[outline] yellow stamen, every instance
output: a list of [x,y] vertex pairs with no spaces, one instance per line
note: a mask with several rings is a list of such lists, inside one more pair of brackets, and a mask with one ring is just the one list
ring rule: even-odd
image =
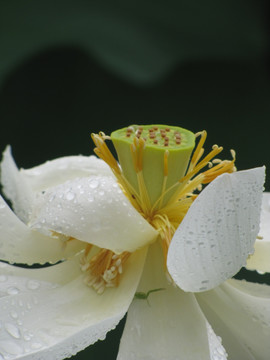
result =
[[90,256],[90,250],[87,245],[83,258],[81,260],[81,268],[84,273],[85,271],[87,275],[85,279],[85,283],[90,286],[94,288],[99,294],[103,293],[106,288],[110,287],[114,287],[118,286],[122,272],[123,272],[123,267],[130,255],[130,252],[124,252],[119,255],[114,254],[111,250],[104,249],[100,249],[94,256]]
[[107,163],[110,167],[116,176],[121,174],[121,171],[119,165],[111,153],[104,140],[107,137],[102,133],[98,134],[100,135],[94,134],[92,134],[92,138],[96,146],[95,150],[94,151],[98,157],[99,157]]

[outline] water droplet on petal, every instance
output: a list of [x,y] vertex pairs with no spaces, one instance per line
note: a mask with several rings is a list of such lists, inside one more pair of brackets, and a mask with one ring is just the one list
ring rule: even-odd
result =
[[75,194],[72,192],[68,192],[66,195],[66,199],[69,201],[73,200],[75,198]]
[[18,315],[16,311],[14,310],[13,309],[10,313],[10,315],[13,319],[17,319],[18,317]]
[[35,342],[31,344],[31,348],[34,350],[40,349],[42,346],[40,343]]
[[9,287],[6,292],[7,292],[8,295],[15,295],[19,293],[20,291],[18,288],[14,287]]
[[99,182],[97,180],[93,180],[93,178],[89,183],[89,187],[93,189],[97,188],[99,186]]
[[15,325],[10,323],[6,323],[5,326],[6,331],[13,337],[17,339],[19,339],[21,336],[19,328]]
[[29,280],[27,284],[27,288],[31,290],[35,290],[39,288],[40,287],[40,283],[38,281],[34,280]]
[[24,338],[25,341],[30,341],[31,340],[31,336],[28,334],[24,334],[23,338]]

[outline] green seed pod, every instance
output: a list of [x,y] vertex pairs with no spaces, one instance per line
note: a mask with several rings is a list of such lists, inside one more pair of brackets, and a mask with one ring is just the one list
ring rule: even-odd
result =
[[133,125],[116,131],[111,134],[111,138],[118,155],[119,162],[122,168],[123,173],[126,179],[144,201],[147,208],[164,205],[173,194],[173,190],[168,190],[172,186],[178,182],[185,174],[195,142],[195,135],[191,132],[185,129],[178,127],[163,125],[149,125],[143,126]]

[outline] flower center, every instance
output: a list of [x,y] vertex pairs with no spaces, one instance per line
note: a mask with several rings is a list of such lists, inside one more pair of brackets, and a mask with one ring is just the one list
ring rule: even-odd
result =
[[[195,198],[204,185],[210,182],[223,173],[235,171],[235,154],[232,150],[232,160],[222,160],[214,158],[224,149],[214,144],[211,152],[203,158],[206,135],[205,131],[195,134],[182,128],[160,125],[140,126],[134,125],[113,132],[110,137],[102,133],[91,135],[96,146],[95,153],[108,164],[116,177],[119,184],[124,193],[135,208],[159,233],[164,254],[165,266],[169,246],[175,231],[181,222]],[[91,251],[87,246],[82,263],[82,269],[88,273],[87,283],[95,288],[99,294],[107,287],[117,286],[122,270],[123,265],[130,255],[127,251],[117,256],[111,250],[101,249],[95,256],[89,255]],[[105,143],[106,140],[112,140],[118,156],[119,164],[116,160]],[[191,157],[195,144],[196,137],[200,139]],[[204,167],[208,168],[203,172],[199,173]]]

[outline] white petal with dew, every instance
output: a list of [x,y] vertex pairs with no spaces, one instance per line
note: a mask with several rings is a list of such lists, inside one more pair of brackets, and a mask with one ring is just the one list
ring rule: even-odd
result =
[[193,294],[189,294],[185,293],[181,290],[170,285],[165,277],[162,253],[156,243],[150,247],[147,260],[138,291],[146,294],[149,290],[158,289],[160,290],[150,293],[148,299],[144,299],[137,294],[129,309],[126,323],[121,341],[117,360],[135,360],[139,359],[150,360],[173,360],[178,359],[193,360],[210,359],[209,342],[217,348],[217,342],[212,338],[208,341],[208,330],[206,321],[199,307]]
[[184,290],[194,292],[203,291],[213,288],[234,275],[244,265],[249,254],[253,252],[254,243],[259,230],[259,220],[265,171],[263,167],[249,170],[236,172],[232,174],[224,174],[218,177],[204,189],[191,206],[183,221],[176,231],[169,248],[167,264],[169,272],[178,286]]
[[11,202],[15,212],[20,218],[20,219],[26,223],[28,221],[31,210],[32,203],[33,199],[33,194],[30,187],[27,182],[20,173],[15,163],[11,153],[11,147],[7,146],[3,154],[3,158],[1,164],[1,181],[3,188],[3,193]]
[[99,339],[104,339],[107,332],[115,327],[127,310],[136,290],[145,258],[146,248],[131,255],[127,262],[119,287],[107,289],[104,294],[100,295],[83,283],[83,274],[65,285],[45,289],[40,283],[40,289],[30,289],[15,294],[11,294],[0,299],[0,314],[3,330],[0,335],[0,353],[10,360],[23,358],[25,360],[59,360],[73,355]]
[[58,238],[49,237],[29,228],[15,215],[0,195],[0,260],[5,260],[10,262],[31,264],[36,263],[42,263],[50,262],[54,263],[58,261],[69,257],[75,254],[85,248],[85,244],[77,240],[68,241]]
[[89,178],[81,178],[70,181],[49,190],[39,198],[36,208],[36,212],[33,216],[32,222],[32,226],[41,230],[46,231],[48,235],[51,229],[58,232],[98,246],[102,248],[110,249],[116,253],[120,253],[124,251],[133,251],[143,246],[152,241],[157,237],[158,233],[133,207],[123,193],[114,179],[109,177],[93,177]]
[[234,280],[230,280],[215,289],[202,293],[196,294],[199,303],[212,326],[217,333],[222,337],[223,343],[228,353],[230,360],[237,360],[241,359],[250,360],[268,360],[270,352],[270,286],[251,283],[244,281]]
[[256,270],[261,273],[270,272],[270,193],[263,193],[263,198],[261,214],[260,223],[260,230],[259,234],[262,239],[257,239],[254,246],[255,250],[254,254],[249,257],[247,261],[246,268],[250,270]]
[[112,173],[108,165],[103,161],[94,156],[69,156],[60,158],[45,162],[45,163],[30,169],[20,169],[20,174],[27,182],[33,191],[41,191],[60,184],[68,180],[74,179],[78,177],[86,177],[99,175],[102,176],[112,176]]

